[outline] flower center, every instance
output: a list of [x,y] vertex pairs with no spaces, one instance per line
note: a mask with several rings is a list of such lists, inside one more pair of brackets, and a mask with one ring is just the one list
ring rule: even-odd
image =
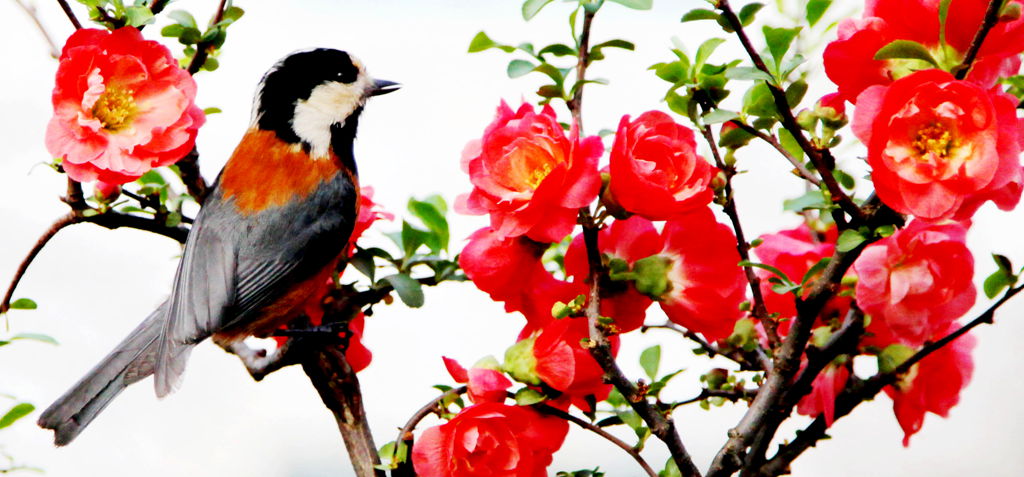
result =
[[540,184],[550,173],[553,169],[553,164],[546,162],[539,165],[532,170],[526,180],[527,183],[534,191]]
[[93,117],[100,121],[105,129],[111,132],[118,132],[130,126],[138,110],[135,103],[132,90],[115,87],[110,87],[97,100],[92,110]]
[[943,159],[948,159],[958,142],[954,136],[945,128],[941,124],[933,123],[918,130],[916,137],[912,145],[918,155],[919,161],[929,161],[932,156]]

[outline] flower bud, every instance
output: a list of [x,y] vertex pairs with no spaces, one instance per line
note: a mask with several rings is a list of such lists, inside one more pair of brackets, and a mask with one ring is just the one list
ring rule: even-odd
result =
[[109,204],[115,201],[121,195],[121,188],[120,184],[97,181],[94,186],[94,198],[99,202],[103,204]]

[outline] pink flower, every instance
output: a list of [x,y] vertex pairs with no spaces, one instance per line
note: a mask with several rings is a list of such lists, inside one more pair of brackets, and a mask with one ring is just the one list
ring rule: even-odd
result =
[[[587,349],[583,348],[581,341],[589,338],[587,318],[564,318],[559,320],[553,320],[531,336],[534,340],[532,351],[536,363],[534,372],[538,378],[553,389],[563,392],[577,407],[589,411],[590,407],[584,397],[594,395],[597,401],[605,400],[613,387],[603,381],[603,371]],[[619,342],[617,335],[609,338],[611,343],[613,356],[617,354]]]
[[474,403],[492,402],[499,403],[504,402],[507,396],[507,389],[512,386],[512,382],[500,372],[493,369],[474,367],[468,371],[452,358],[442,357],[447,370],[454,380],[459,383],[467,384],[467,394]]
[[[925,414],[929,412],[947,418],[949,411],[959,402],[959,393],[970,381],[974,366],[971,353],[976,343],[974,336],[966,335],[937,350],[912,367],[900,383],[885,388],[886,393],[893,399],[895,415],[905,434],[903,445],[908,447],[910,437],[921,429]],[[951,323],[942,332],[931,337],[936,340],[957,329],[958,325]]]
[[657,298],[670,320],[691,330],[703,334],[710,342],[728,337],[732,333],[735,323],[743,314],[739,309],[740,303],[744,300],[747,283],[740,267],[735,235],[728,227],[716,221],[709,208],[702,208],[667,222],[662,233],[664,246],[660,254],[668,263],[669,290]]
[[937,70],[926,70],[907,76],[887,86],[871,86],[859,96],[853,122],[854,133],[868,146],[868,161],[872,168],[871,176],[880,199],[896,211],[932,221],[947,219],[969,219],[984,200],[994,200],[1001,209],[1013,209],[1020,199],[1021,185],[1020,143],[1021,127],[1016,115],[1016,98],[1004,93],[986,90],[973,83],[955,80],[949,73]]
[[422,477],[489,477],[493,476],[536,477],[546,475],[546,468],[550,465],[553,453],[561,447],[568,430],[568,421],[542,415],[530,408],[490,402],[486,402],[467,407],[447,423],[427,429],[415,442],[412,452],[412,461],[416,474]]
[[856,300],[861,309],[872,317],[871,331],[877,327],[886,328],[896,342],[917,346],[937,333],[947,329],[949,324],[967,312],[975,301],[976,291],[972,281],[974,266],[973,258],[965,243],[967,225],[958,223],[934,225],[917,220],[891,236],[867,247],[852,266],[857,275]]
[[830,364],[824,368],[820,374],[814,380],[811,393],[803,397],[798,404],[797,413],[812,417],[824,414],[827,428],[834,422],[834,414],[836,398],[843,390],[849,377],[849,371],[845,366]]
[[94,29],[81,29],[72,34],[63,48],[52,98],[55,113],[47,128],[46,145],[52,155],[63,160],[63,168],[71,178],[80,181],[100,180],[108,183],[121,184],[135,180],[150,169],[175,163],[192,149],[198,129],[206,121],[203,112],[194,104],[196,85],[190,75],[180,67],[167,48],[155,41],[146,41],[134,27],[123,27],[112,32]]
[[647,111],[631,122],[628,114],[621,119],[610,158],[610,189],[616,201],[623,209],[652,220],[664,220],[709,204],[713,197],[710,183],[717,170],[695,152],[696,145],[693,131],[673,121],[669,115],[659,111]]
[[374,189],[370,186],[365,186],[360,188],[358,215],[349,240],[347,256],[354,255],[356,245],[358,240],[365,231],[375,222],[382,219],[389,220],[394,220],[394,215],[383,210],[381,206],[373,201]]
[[602,184],[597,169],[597,162],[604,149],[599,137],[578,138],[575,131],[566,137],[552,109],[547,105],[538,115],[528,103],[513,111],[502,101],[495,119],[487,128],[481,140],[471,141],[464,150],[462,165],[474,186],[471,192],[458,198],[455,209],[461,213],[475,215],[490,214],[491,225],[496,234],[503,237],[517,237],[523,235],[542,243],[558,242],[573,230],[579,208],[589,204],[595,199]]

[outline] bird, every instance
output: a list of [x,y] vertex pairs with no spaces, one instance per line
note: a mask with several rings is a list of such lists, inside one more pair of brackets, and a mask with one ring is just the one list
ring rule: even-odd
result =
[[241,341],[250,336],[266,337],[301,314],[302,307],[330,277],[342,257],[357,217],[360,190],[353,149],[358,121],[368,98],[398,90],[398,83],[372,79],[361,61],[343,50],[319,48],[292,53],[279,61],[262,77],[254,97],[251,124],[215,181],[189,232],[168,298],[87,374],[42,413],[38,425],[54,431],[55,445],[68,445],[125,388],[153,374],[156,395],[163,398],[178,386],[192,347],[208,338],[228,350],[246,349]]

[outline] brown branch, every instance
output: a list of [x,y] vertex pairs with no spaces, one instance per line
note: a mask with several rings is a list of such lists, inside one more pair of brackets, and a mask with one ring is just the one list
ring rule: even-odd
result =
[[198,203],[202,206],[209,191],[209,186],[201,173],[198,163],[199,152],[196,146],[189,153],[176,163],[182,180],[190,196]]
[[57,0],[63,10],[75,28],[76,30],[82,28],[82,25],[77,18],[71,9],[66,0]]
[[719,397],[727,399],[734,403],[740,400],[748,400],[754,398],[760,389],[746,390],[748,389],[730,390],[713,390],[705,388],[695,397],[682,401],[671,404],[671,409],[701,401],[713,397]]
[[[792,112],[784,90],[769,81],[764,81],[772,95],[784,128],[789,131],[816,168],[832,198],[840,207],[844,211],[856,220],[862,222],[867,219],[864,213],[842,189],[832,173],[833,163],[826,158],[832,157],[827,148],[819,149],[808,141]],[[770,75],[771,73],[752,44],[735,12],[731,9],[728,0],[717,0],[716,6],[734,31],[748,55],[758,69]]]
[[72,212],[69,213],[56,220],[38,240],[20,264],[0,304],[0,314],[5,313],[10,309],[10,303],[16,288],[29,266],[38,254],[43,248],[59,231],[68,226],[76,223],[76,215]]
[[[873,398],[887,386],[896,382],[901,376],[910,371],[913,366],[925,358],[981,324],[991,324],[998,309],[1017,294],[1024,290],[1024,285],[1007,290],[1002,297],[977,317],[941,339],[926,345],[904,362],[888,373],[878,374],[864,381],[851,377],[851,382],[837,399],[834,417],[835,421],[847,415],[860,404]],[[823,417],[819,416],[807,428],[798,432],[795,438],[787,444],[782,445],[774,456],[759,469],[759,476],[774,476],[788,473],[790,464],[805,451],[816,444],[820,439],[824,438],[827,428]]]
[[805,180],[819,187],[821,186],[821,181],[813,175],[811,171],[804,166],[802,162],[795,157],[773,136],[756,129],[746,123],[736,120],[731,122],[744,131],[760,139],[773,147],[794,166],[794,169],[799,176]]
[[653,477],[657,477],[658,473],[646,462],[636,449],[597,426],[587,421],[559,409],[543,404],[538,404],[531,406],[539,412],[557,417],[570,422],[584,429],[594,433],[607,440],[626,452],[636,461],[648,476]]
[[[413,432],[418,424],[426,417],[432,414],[439,414],[445,410],[440,406],[448,398],[461,395],[468,391],[468,387],[464,385],[459,387],[448,390],[419,409],[406,423],[400,431],[396,443],[396,450],[398,443],[405,443],[407,451],[410,451],[414,443],[414,436]],[[402,462],[397,464],[391,474],[391,477],[416,476],[412,466],[411,455],[408,455],[406,459]]]
[[38,31],[41,33],[49,48],[49,53],[52,58],[57,59],[60,57],[60,48],[58,48],[48,31],[42,24],[39,18],[37,9],[34,3],[30,4],[26,3],[21,0],[14,0],[30,18],[36,26]]
[[[196,45],[196,51],[191,62],[187,68],[188,72],[193,75],[199,71],[205,63],[209,55],[209,51],[213,45],[212,41],[201,42]],[[223,18],[227,0],[221,0],[214,16],[210,23],[211,26],[220,22]]]
[[585,76],[587,67],[590,61],[589,56],[589,41],[592,21],[596,13],[585,8],[583,10],[584,14],[582,27],[579,40],[575,92],[572,98],[567,102],[567,106],[571,112],[575,123],[581,136],[583,135],[582,111],[583,95],[583,91],[585,84]]
[[974,36],[962,63],[952,69],[957,80],[963,80],[968,75],[979,52],[983,45],[984,41],[991,29],[995,27],[999,20],[999,13],[1005,0],[990,0],[981,24],[978,30]]
[[[711,150],[716,166],[725,174],[724,197],[725,201],[722,205],[725,213],[729,218],[736,237],[736,247],[741,260],[745,262],[750,262],[749,244],[746,240],[736,206],[731,180],[736,174],[735,167],[725,164],[721,157],[709,125],[703,124],[700,130]],[[760,286],[760,280],[751,266],[743,266],[743,270],[753,297],[752,314],[762,325],[767,335],[770,347],[774,349],[778,347],[780,340],[777,331],[777,323],[769,317]]]

